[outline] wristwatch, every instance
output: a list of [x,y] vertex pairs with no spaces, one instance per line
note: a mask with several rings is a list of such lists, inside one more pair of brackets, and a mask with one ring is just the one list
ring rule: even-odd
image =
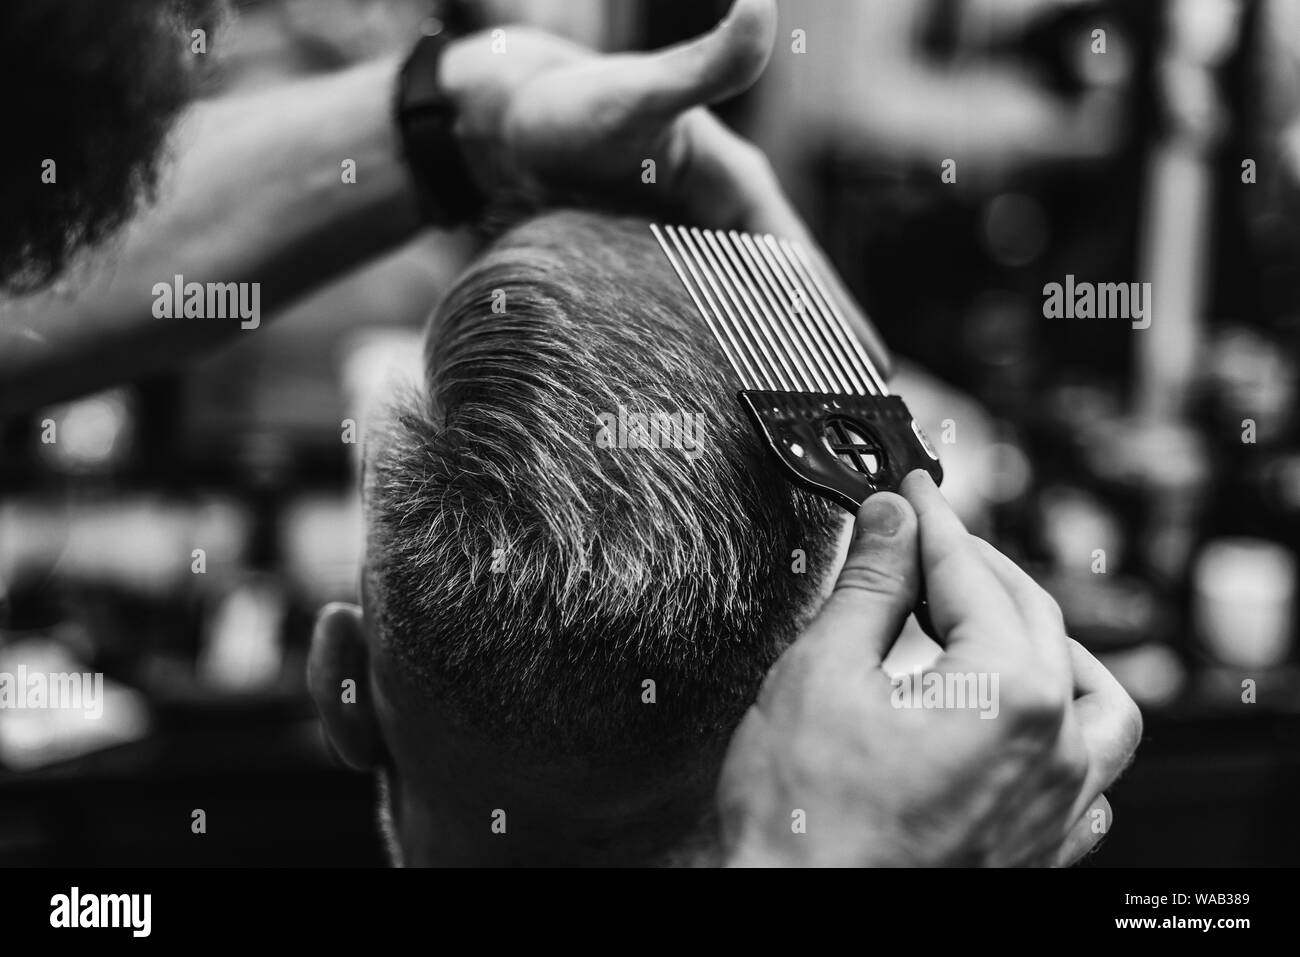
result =
[[487,198],[472,176],[455,132],[457,113],[455,105],[439,82],[439,68],[443,52],[455,37],[446,20],[431,17],[422,26],[422,35],[400,72],[396,88],[394,115],[404,159],[415,186],[423,218],[433,226],[454,227],[477,220],[486,206]]

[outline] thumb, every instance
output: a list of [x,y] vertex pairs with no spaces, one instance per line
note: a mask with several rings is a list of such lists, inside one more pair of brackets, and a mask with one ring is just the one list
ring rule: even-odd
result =
[[604,56],[589,62],[600,75],[588,89],[599,92],[606,102],[618,104],[628,115],[643,119],[669,119],[693,107],[710,104],[744,91],[758,79],[767,65],[776,35],[776,0],[736,0],[728,14],[714,29],[696,38],[655,52]]
[[819,640],[843,652],[848,658],[862,660],[864,652],[870,665],[879,665],[915,607],[920,596],[919,526],[916,514],[906,499],[894,493],[882,492],[870,496],[859,510],[848,554],[831,595],[819,615],[815,627]]

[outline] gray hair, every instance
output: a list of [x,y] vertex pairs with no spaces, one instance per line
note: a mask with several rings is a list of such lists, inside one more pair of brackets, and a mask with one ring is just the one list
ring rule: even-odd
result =
[[[642,221],[568,211],[534,219],[502,237],[462,276],[434,314],[427,339],[427,396],[403,398],[368,469],[368,576],[381,638],[400,663],[405,682],[419,694],[434,695],[466,723],[538,759],[557,754],[684,766],[728,736],[813,603],[834,542],[835,516],[828,505],[791,487],[772,467],[735,399],[728,366]],[[672,447],[603,447],[596,416],[620,409],[704,413],[705,439],[693,458]],[[794,570],[794,550],[805,553],[807,573]]]

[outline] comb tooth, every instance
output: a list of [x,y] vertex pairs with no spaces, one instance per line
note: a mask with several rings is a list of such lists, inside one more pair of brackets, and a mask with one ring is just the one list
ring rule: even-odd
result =
[[763,271],[774,293],[783,299],[783,308],[787,324],[795,330],[808,353],[823,371],[830,386],[828,390],[847,394],[863,392],[826,351],[810,318],[811,314],[805,306],[801,307],[802,315],[796,315],[794,305],[797,298],[802,302],[808,297],[797,297],[795,286],[778,260],[771,252],[762,238],[745,239],[754,254],[763,265]]
[[[711,309],[714,317],[715,335],[725,342],[747,371],[747,375],[742,382],[742,386],[747,389],[771,388],[770,376],[754,355],[752,349],[741,334],[728,321],[718,301],[717,291],[707,268],[700,259],[686,228],[669,226],[669,230],[677,249]],[[711,286],[714,290],[713,295],[709,291]]]
[[874,393],[865,374],[852,360],[832,330],[833,320],[823,310],[821,301],[814,298],[814,294],[809,285],[793,266],[775,237],[768,235],[762,238],[761,247],[766,250],[778,275],[788,282],[799,300],[799,309],[811,334],[817,342],[828,364],[832,366],[842,381],[846,383],[847,391],[862,394]]
[[790,290],[775,272],[760,248],[757,235],[733,232],[733,240],[739,253],[747,262],[758,286],[762,290],[769,305],[771,316],[791,345],[792,350],[809,370],[822,392],[844,392],[844,386],[816,342],[810,335],[806,324],[795,311]]
[[[698,277],[674,227],[670,226],[664,227],[679,255],[674,255],[656,225],[652,224],[651,228],[692,299],[703,316],[720,348],[735,371],[742,387],[746,389],[753,389],[759,387],[759,380],[740,349],[715,319],[716,312],[707,291]],[[710,304],[705,308],[705,300]]]
[[766,333],[778,354],[788,358],[788,362],[793,371],[793,379],[798,381],[803,389],[809,391],[826,391],[825,387],[813,369],[806,367],[795,344],[785,335],[779,322],[773,315],[755,280],[753,267],[738,254],[733,239],[725,233],[718,231],[714,234],[716,245],[726,257],[730,269],[734,266],[733,278],[738,276],[748,290],[746,301],[751,303],[751,310],[757,305],[756,319],[761,318]]
[[799,390],[801,376],[792,368],[787,359],[786,350],[776,343],[766,325],[760,322],[757,310],[742,286],[739,277],[722,251],[718,233],[693,229],[692,233],[698,241],[702,239],[714,267],[727,281],[728,288],[737,311],[754,339],[758,340],[766,355],[779,372],[780,385],[787,390]]
[[857,335],[853,332],[834,295],[830,292],[822,271],[813,257],[798,244],[783,240],[782,245],[789,251],[797,266],[801,266],[811,280],[812,289],[825,303],[836,322],[836,327],[842,340],[867,372],[880,395],[889,395],[888,387]]
[[802,310],[808,318],[808,324],[818,339],[829,361],[837,370],[848,385],[848,391],[871,394],[875,391],[868,383],[865,371],[858,368],[838,342],[831,328],[833,320],[823,313],[821,303],[814,301],[814,295],[808,284],[797,272],[787,258],[782,248],[775,238],[770,235],[763,237],[762,245],[770,252],[777,269],[793,287],[799,291]]
[[746,234],[732,230],[732,241],[745,264],[763,301],[767,303],[768,315],[789,347],[790,354],[803,370],[816,391],[835,391],[828,374],[814,358],[796,321],[791,323],[783,299],[763,270],[763,260],[754,249],[754,241]]
[[[753,376],[742,370],[743,359],[739,359],[720,333],[709,311],[702,301],[700,293],[687,274],[660,228],[655,224],[650,224],[651,230],[664,252],[670,264],[708,325],[723,354],[736,373],[738,379],[744,388],[753,388]],[[666,227],[671,232],[673,227]]]
[[776,388],[788,390],[794,388],[781,365],[779,351],[775,356],[753,322],[750,312],[742,302],[733,283],[724,271],[709,241],[709,232],[693,227],[689,230],[692,246],[711,280],[739,333],[767,371]]
[[712,290],[716,299],[722,306],[721,312],[717,314],[720,322],[725,312],[725,324],[729,330],[729,335],[744,346],[753,365],[757,369],[764,388],[775,391],[781,388],[776,381],[776,376],[769,366],[765,364],[756,343],[747,337],[746,330],[732,312],[715,278],[713,268],[708,264],[695,243],[690,231],[678,228],[677,234]]

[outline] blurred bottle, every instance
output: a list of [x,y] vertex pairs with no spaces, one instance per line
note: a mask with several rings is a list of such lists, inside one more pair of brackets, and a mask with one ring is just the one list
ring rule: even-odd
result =
[[1283,664],[1291,653],[1297,622],[1297,554],[1300,550],[1300,438],[1295,411],[1298,391],[1296,362],[1273,337],[1235,324],[1217,333],[1205,358],[1200,407],[1212,447],[1218,478],[1214,505],[1206,519],[1205,538],[1193,575],[1193,628],[1202,649],[1218,662],[1231,667],[1269,668]]
[[1196,633],[1204,649],[1222,664],[1247,668],[1270,668],[1284,663],[1290,651],[1294,628],[1297,563],[1294,552],[1282,545],[1256,538],[1213,539],[1200,550],[1192,576],[1193,614]]

